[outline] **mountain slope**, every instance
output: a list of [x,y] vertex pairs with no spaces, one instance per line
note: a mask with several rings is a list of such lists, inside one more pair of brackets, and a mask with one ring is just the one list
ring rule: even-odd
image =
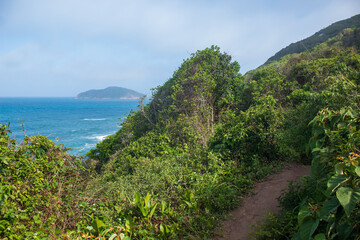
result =
[[279,51],[273,56],[268,59],[265,64],[271,63],[269,62],[280,60],[284,56],[290,54],[303,52],[312,50],[315,46],[328,40],[329,39],[334,37],[347,28],[355,28],[360,26],[360,14],[347,19],[334,23],[327,27],[317,32],[313,35],[303,40],[293,43]]

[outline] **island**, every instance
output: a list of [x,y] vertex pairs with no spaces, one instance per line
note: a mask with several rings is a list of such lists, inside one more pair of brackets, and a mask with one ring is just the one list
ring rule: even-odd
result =
[[107,87],[109,88],[101,89],[95,89],[86,91],[81,93],[76,96],[76,99],[138,99],[144,96],[144,94],[125,88],[119,87]]

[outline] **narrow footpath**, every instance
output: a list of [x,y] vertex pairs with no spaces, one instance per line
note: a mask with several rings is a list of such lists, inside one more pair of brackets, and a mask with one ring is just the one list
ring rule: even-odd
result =
[[248,234],[253,230],[251,226],[259,222],[267,216],[267,212],[276,213],[280,210],[277,199],[281,194],[282,190],[287,188],[290,181],[300,180],[300,177],[304,175],[310,174],[310,166],[305,166],[295,163],[294,163],[284,168],[280,173],[269,176],[263,181],[255,184],[254,195],[243,198],[239,207],[233,210],[230,214],[229,219],[222,223],[222,232],[216,234],[221,236],[214,237],[214,240],[247,240],[252,238]]

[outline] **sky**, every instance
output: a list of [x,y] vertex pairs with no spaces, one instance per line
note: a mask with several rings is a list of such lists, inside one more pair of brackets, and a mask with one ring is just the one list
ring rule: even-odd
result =
[[286,46],[309,36],[333,23],[360,13],[360,0],[197,0],[133,0],[129,1],[115,0],[0,0],[0,97],[75,97],[78,93],[91,89],[100,89],[112,86],[125,87],[151,96],[151,89],[163,84],[171,77],[173,73],[190,54],[214,45],[219,46],[222,51],[231,55],[240,65],[242,74],[263,64],[267,59]]

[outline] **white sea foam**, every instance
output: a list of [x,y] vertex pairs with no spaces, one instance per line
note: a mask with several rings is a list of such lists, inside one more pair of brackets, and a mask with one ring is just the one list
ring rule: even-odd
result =
[[95,144],[91,144],[85,143],[85,145],[78,150],[80,153],[87,152],[91,149],[95,147],[97,145]]
[[105,118],[85,118],[82,120],[89,121],[103,121],[107,119]]
[[98,135],[100,136],[96,136],[84,137],[87,139],[101,141],[103,140],[108,136],[110,135]]

